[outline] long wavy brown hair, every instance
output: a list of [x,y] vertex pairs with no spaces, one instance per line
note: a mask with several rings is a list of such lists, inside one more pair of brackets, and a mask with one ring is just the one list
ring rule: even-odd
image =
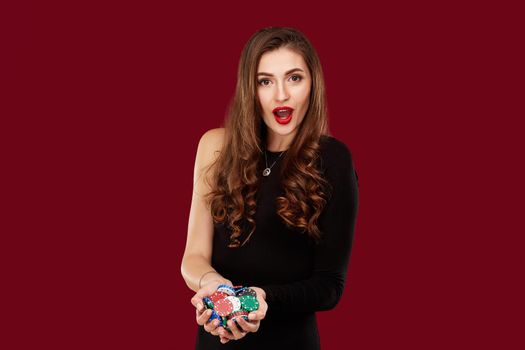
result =
[[[260,59],[264,53],[284,47],[301,54],[309,69],[312,79],[308,109],[300,125],[292,143],[281,159],[281,176],[284,195],[277,198],[277,213],[286,225],[310,236],[316,243],[320,240],[321,234],[316,222],[327,202],[326,188],[328,184],[324,179],[319,168],[320,137],[329,134],[324,78],[319,58],[315,50],[307,38],[297,29],[285,27],[268,27],[254,33],[243,49],[239,62],[235,95],[229,105],[225,121],[225,136],[221,152],[207,170],[214,169],[210,181],[206,180],[212,189],[205,197],[215,223],[227,223],[231,231],[229,248],[242,247],[250,238],[256,227],[254,216],[256,212],[257,196],[263,165],[261,161],[266,144],[267,128],[262,118],[262,110],[257,93],[257,70]],[[246,239],[241,244],[240,239],[243,219],[250,223],[252,227]]]

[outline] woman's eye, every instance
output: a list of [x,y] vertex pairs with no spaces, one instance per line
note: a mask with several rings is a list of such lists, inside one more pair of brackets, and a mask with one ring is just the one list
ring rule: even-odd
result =
[[[292,81],[297,82],[302,80],[302,77],[298,75],[294,75],[289,78],[292,79]],[[270,80],[266,79],[262,79],[258,81],[259,85],[266,86],[270,85],[269,84],[265,84],[265,82],[270,82]],[[294,79],[295,78],[297,79]]]

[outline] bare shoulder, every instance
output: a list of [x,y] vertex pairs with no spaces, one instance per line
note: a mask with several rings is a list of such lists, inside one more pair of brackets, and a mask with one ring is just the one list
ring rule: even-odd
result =
[[197,148],[194,171],[194,184],[195,192],[202,194],[207,193],[210,189],[206,183],[205,178],[209,178],[207,175],[203,177],[203,176],[211,167],[220,153],[224,140],[225,128],[215,128],[206,131],[201,137]]
[[198,144],[209,150],[221,150],[224,139],[225,132],[225,128],[216,128],[206,131],[202,136]]
[[202,166],[210,165],[217,157],[219,155],[223,145],[225,130],[224,128],[215,128],[207,131],[201,136],[198,147],[198,157],[200,161],[199,164]]

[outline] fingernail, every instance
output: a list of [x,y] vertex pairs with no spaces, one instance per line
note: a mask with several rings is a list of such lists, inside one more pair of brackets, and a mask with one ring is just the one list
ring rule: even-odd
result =
[[256,317],[256,315],[254,314],[249,314],[249,318],[250,320],[254,320]]
[[202,303],[198,303],[197,306],[198,310],[201,311],[202,311],[203,307]]

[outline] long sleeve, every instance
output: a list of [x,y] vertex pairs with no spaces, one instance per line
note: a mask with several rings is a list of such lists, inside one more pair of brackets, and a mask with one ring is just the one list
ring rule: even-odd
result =
[[331,195],[318,221],[319,228],[321,232],[321,241],[314,249],[314,266],[311,276],[306,279],[286,284],[260,286],[266,293],[266,300],[269,306],[269,312],[311,312],[327,310],[334,308],[340,300],[345,286],[346,276],[354,238],[354,233],[358,208],[358,180],[351,154],[345,144],[341,142],[337,142],[327,150],[327,155],[323,160],[325,168],[325,177],[332,186]]

